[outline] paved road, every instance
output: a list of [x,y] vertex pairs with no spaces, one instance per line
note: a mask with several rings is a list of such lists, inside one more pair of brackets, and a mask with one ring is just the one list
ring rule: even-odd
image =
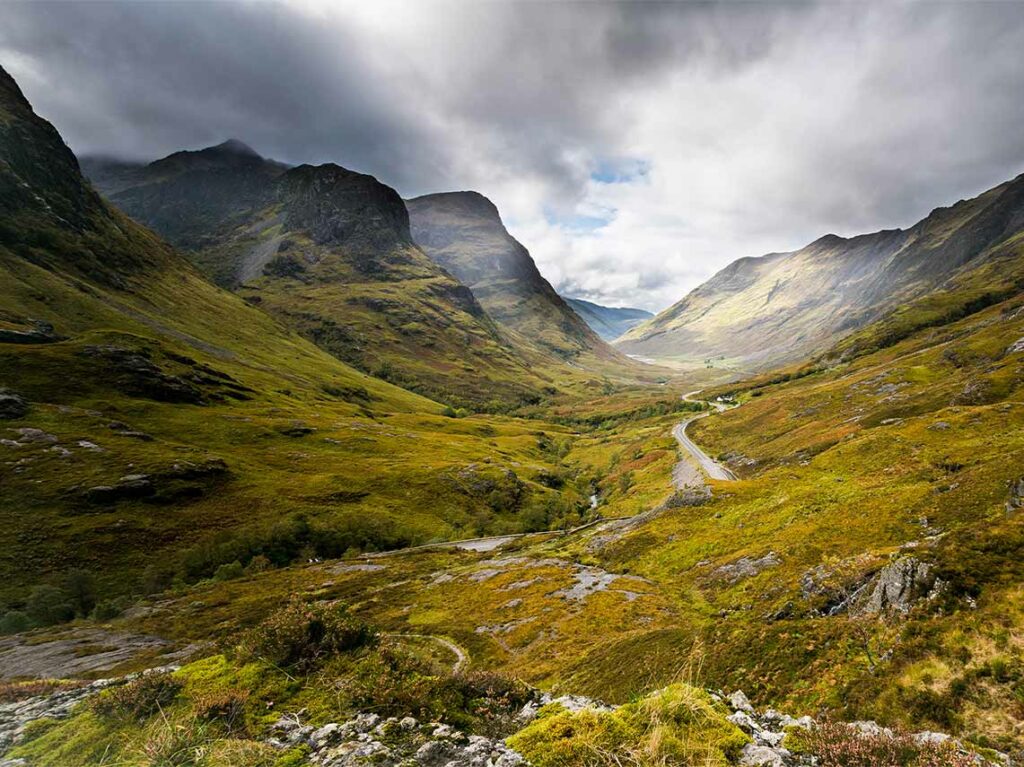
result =
[[[734,481],[738,478],[733,472],[710,457],[687,436],[687,428],[695,421],[710,415],[712,411],[707,411],[692,416],[682,421],[674,427],[673,434],[682,449],[691,456],[706,476],[712,479],[726,481]],[[692,485],[694,477],[692,471],[686,471],[688,467],[679,465],[673,473],[673,479],[678,489],[686,485]],[[708,402],[718,413],[728,409],[726,405],[716,402]],[[694,396],[700,391],[682,395],[685,401],[695,402]]]

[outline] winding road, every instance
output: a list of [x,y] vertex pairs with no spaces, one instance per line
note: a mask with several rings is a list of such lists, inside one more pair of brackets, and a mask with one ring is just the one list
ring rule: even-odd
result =
[[[690,455],[699,468],[698,472],[684,455],[673,471],[673,482],[678,490],[685,487],[705,484],[701,472],[709,478],[724,481],[734,481],[738,478],[733,472],[707,455],[686,433],[690,424],[711,414],[711,410],[694,415],[682,421],[674,427],[673,434],[681,449]],[[707,403],[717,412],[725,411],[729,407],[721,403],[711,401]],[[682,395],[684,401],[695,402],[694,395],[698,394],[700,390]]]

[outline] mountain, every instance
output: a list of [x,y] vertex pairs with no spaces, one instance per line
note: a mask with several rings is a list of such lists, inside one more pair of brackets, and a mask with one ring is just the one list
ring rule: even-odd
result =
[[406,206],[396,191],[370,176],[332,164],[291,167],[263,158],[243,143],[233,140],[204,150],[179,152],[134,170],[108,161],[90,160],[85,166],[113,204],[187,251],[194,262],[219,285],[231,288],[333,354],[360,369],[459,407],[501,402],[512,406],[537,399],[543,391],[558,388],[539,362],[504,337],[470,290],[426,255],[413,240]]
[[[98,599],[116,600],[210,577],[218,567],[258,555],[275,567],[299,558],[368,550],[574,521],[587,505],[582,489],[550,479],[564,474],[558,450],[541,448],[570,438],[567,429],[538,420],[445,417],[443,405],[356,370],[294,332],[255,305],[256,287],[245,300],[210,283],[179,251],[104,201],[81,175],[76,159],[52,125],[36,115],[12,78],[0,68],[0,487],[0,611],[21,614],[35,587],[87,570]],[[388,261],[372,259],[374,270],[421,271],[415,283],[447,324],[481,314],[468,292],[409,243],[404,207],[396,194],[369,179],[338,168],[304,168],[291,171],[280,215],[296,244],[285,254],[303,259],[293,282],[312,293],[307,303],[316,307],[316,268],[332,268],[357,279],[361,249],[393,242]],[[392,215],[349,225],[341,212],[360,205]],[[480,364],[469,347],[478,340],[462,327],[459,364]],[[483,319],[477,331],[485,344],[497,344]],[[339,242],[348,243],[347,260],[333,257]],[[267,277],[266,304],[279,299]]]
[[572,359],[586,352],[608,360],[617,356],[564,301],[541,274],[527,249],[507,232],[495,204],[477,192],[466,191],[425,195],[407,201],[413,238],[431,258],[469,287],[490,316],[500,325],[564,359]]
[[711,364],[742,372],[765,369],[823,351],[843,337],[913,299],[938,289],[991,261],[1003,246],[1024,232],[1024,175],[968,200],[935,211],[909,229],[888,230],[850,238],[828,235],[797,251],[740,259],[726,267],[675,305],[627,333],[616,345],[625,352],[694,366],[711,360]]
[[653,313],[641,309],[629,308],[606,307],[580,299],[563,297],[567,304],[602,338],[607,341],[612,341],[640,323],[654,317]]

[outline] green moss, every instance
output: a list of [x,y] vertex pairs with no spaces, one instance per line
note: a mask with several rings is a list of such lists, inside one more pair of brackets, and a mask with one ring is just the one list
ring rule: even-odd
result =
[[748,738],[726,719],[727,712],[721,704],[715,704],[705,692],[684,684],[676,684],[610,712],[590,709],[570,713],[556,704],[542,710],[534,722],[508,739],[508,743],[538,767],[568,767],[590,765],[616,765],[625,761],[639,765],[683,764],[726,765],[734,762]]

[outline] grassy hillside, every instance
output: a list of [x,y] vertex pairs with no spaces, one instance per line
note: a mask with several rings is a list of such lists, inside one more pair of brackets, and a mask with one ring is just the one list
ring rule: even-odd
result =
[[[705,502],[673,503],[668,475],[676,457],[668,430],[681,416],[644,395],[610,399],[554,416],[591,429],[566,454],[566,461],[595,475],[600,493],[599,512],[611,521],[567,537],[527,539],[493,554],[428,551],[380,560],[380,571],[337,567],[277,571],[247,582],[208,586],[199,597],[206,605],[183,623],[172,605],[129,627],[193,640],[254,619],[277,594],[297,591],[347,600],[359,614],[393,631],[444,634],[468,648],[475,666],[512,671],[537,684],[622,701],[675,680],[683,668],[713,687],[743,687],[760,703],[797,711],[832,710],[837,716],[958,732],[983,746],[1020,750],[1021,631],[1021,469],[1024,363],[1024,298],[1021,294],[959,319],[921,329],[892,345],[832,365],[736,387],[742,406],[703,420],[690,433],[742,476],[736,483],[713,483],[714,496]],[[398,579],[404,586],[397,591],[376,592]]]
[[580,516],[587,500],[561,465],[560,444],[572,437],[563,426],[498,418],[455,418],[441,405],[347,366],[236,296],[215,287],[157,237],[108,207],[82,179],[73,156],[50,125],[35,115],[5,73],[0,80],[0,207],[0,388],[4,388],[0,439],[2,599],[18,608],[33,585],[83,567],[98,577],[100,596],[117,596],[163,585],[176,577],[191,580],[210,575],[219,565],[263,554],[282,564],[295,558],[399,546],[445,538],[521,530]]

